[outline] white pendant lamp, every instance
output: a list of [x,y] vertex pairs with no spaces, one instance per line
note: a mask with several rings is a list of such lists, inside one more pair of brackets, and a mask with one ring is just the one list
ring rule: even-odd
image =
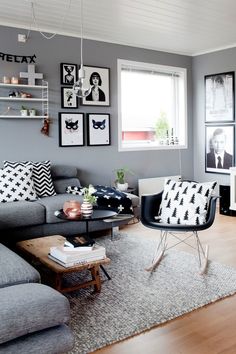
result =
[[88,96],[91,91],[91,87],[84,87],[85,69],[84,71],[83,64],[83,0],[80,0],[81,4],[81,40],[80,44],[81,48],[81,63],[78,75],[78,81],[74,83],[73,89],[75,93],[76,96],[82,98]]

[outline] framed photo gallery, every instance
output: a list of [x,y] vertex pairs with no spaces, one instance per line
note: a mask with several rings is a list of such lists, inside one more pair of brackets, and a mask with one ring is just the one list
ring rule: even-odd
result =
[[[59,112],[59,146],[64,147],[81,146],[85,145],[85,113],[77,113]],[[89,112],[86,116],[87,125],[86,123],[87,133],[87,146],[102,146],[111,144],[110,133],[110,114],[104,113],[95,113],[91,114]]]
[[[84,85],[86,88],[90,89],[90,93],[85,97],[80,99],[80,104],[90,106],[110,106],[110,69],[104,67],[88,66],[84,65],[83,68],[85,72]],[[60,69],[61,85],[64,85],[61,88],[61,108],[78,108],[79,104],[79,98],[75,94],[73,90],[73,85],[78,79],[78,71],[79,67],[77,64],[67,63],[60,63]]]
[[235,158],[235,104],[234,100],[235,90],[235,77],[234,72],[227,72],[210,75],[206,75],[205,78],[205,171],[211,173],[230,174],[230,167],[234,166]]

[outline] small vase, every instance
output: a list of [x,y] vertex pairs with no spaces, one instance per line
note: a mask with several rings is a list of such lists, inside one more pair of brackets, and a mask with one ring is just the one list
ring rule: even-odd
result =
[[117,188],[118,190],[124,192],[122,191],[127,191],[128,187],[128,183],[126,182],[122,184],[121,183],[117,183]]
[[88,217],[92,215],[93,211],[93,207],[92,203],[89,202],[89,201],[85,199],[81,205],[81,212],[84,217]]

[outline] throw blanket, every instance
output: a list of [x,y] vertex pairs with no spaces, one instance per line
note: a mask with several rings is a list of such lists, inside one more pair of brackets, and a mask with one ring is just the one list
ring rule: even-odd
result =
[[[101,185],[97,185],[93,187],[97,190],[96,191],[93,195],[97,196],[97,205],[103,207],[110,208],[115,210],[120,214],[133,214],[132,200],[124,193],[119,191],[113,187],[103,186]],[[81,191],[82,187],[80,188],[81,187],[68,186],[66,190],[67,193],[73,194],[77,194],[82,195]]]

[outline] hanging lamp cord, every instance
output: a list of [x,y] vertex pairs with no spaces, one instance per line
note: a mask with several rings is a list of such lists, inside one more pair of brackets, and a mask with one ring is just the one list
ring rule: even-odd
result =
[[[35,3],[31,2],[31,12],[32,16],[31,19],[30,28],[27,34],[27,40],[29,37],[29,35],[31,31],[32,25],[32,23],[34,23],[37,30],[45,39],[49,39],[49,40],[55,37],[58,33],[59,32],[56,32],[50,35],[46,35],[45,33],[40,30],[37,22],[35,14],[34,4]],[[60,26],[60,30],[62,30],[64,26],[65,19],[68,15],[69,9],[70,11],[71,4],[71,0],[69,0],[64,12],[64,15],[61,21]]]
[[81,9],[81,39],[80,43],[81,49],[81,67],[83,70],[83,0],[80,1]]

